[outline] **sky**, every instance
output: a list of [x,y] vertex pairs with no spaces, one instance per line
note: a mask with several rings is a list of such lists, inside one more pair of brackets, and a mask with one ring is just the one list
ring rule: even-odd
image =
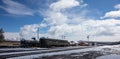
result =
[[120,35],[120,1],[118,0],[78,0],[0,0],[0,28],[4,28],[2,29],[6,32],[4,34],[6,38],[7,39],[16,40],[20,40],[19,38],[31,39],[32,37],[36,37],[37,35],[38,27],[39,29],[39,36],[42,37],[48,37],[50,38],[63,39],[60,37],[65,36],[65,40],[73,41],[77,41],[81,40],[86,41],[88,40],[87,37],[89,34],[89,40],[92,41],[109,41],[111,42],[116,41],[120,41],[119,37]]

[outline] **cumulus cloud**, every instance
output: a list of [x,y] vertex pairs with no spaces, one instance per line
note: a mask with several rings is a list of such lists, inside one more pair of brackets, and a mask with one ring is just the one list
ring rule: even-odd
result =
[[[58,25],[50,28],[49,32],[53,34],[51,35],[59,36],[63,35],[68,36],[66,37],[70,39],[68,40],[73,40],[74,38],[75,41],[80,39],[85,40],[87,40],[86,36],[88,35],[100,37],[99,38],[102,36],[116,36],[114,35],[119,34],[120,36],[120,32],[118,30],[120,30],[119,27],[120,29],[120,26],[117,26],[117,24],[120,24],[120,21],[115,19],[108,19],[106,20],[89,20],[81,22],[81,24],[73,25],[68,24]],[[98,41],[103,41],[101,40],[100,40]],[[112,37],[111,39],[113,39]],[[75,39],[76,38],[78,39]]]
[[71,8],[75,6],[78,6],[79,4],[79,2],[75,0],[59,0],[59,1],[51,4],[50,7],[52,9],[56,11],[58,11],[62,9]]
[[114,8],[119,9],[120,9],[120,4],[118,4],[114,6]]
[[39,27],[47,27],[47,24],[43,23],[39,24]]
[[120,18],[120,4],[118,4],[114,6],[117,10],[118,8],[118,10],[108,12],[102,17],[100,18]]
[[45,21],[49,23],[51,25],[53,25],[60,24],[58,25],[66,23],[67,19],[68,20],[67,16],[61,13],[62,12],[58,12],[50,11],[52,12],[48,12],[47,18],[45,18]]
[[66,10],[65,12],[66,9],[75,7],[81,5],[79,4],[83,2],[79,2],[76,0],[58,0],[58,1],[53,3],[50,5],[48,10],[45,16],[47,16],[44,20],[49,23],[51,24],[49,25],[59,25],[63,24],[67,22],[67,20],[69,20],[68,16],[66,15],[65,14]]
[[5,32],[4,35],[6,40],[11,40],[16,41],[20,41],[20,37],[18,32]]
[[66,24],[64,24],[60,25],[54,26],[49,29],[50,34],[53,35],[57,36],[62,35],[64,35],[66,33],[71,33],[72,31],[72,26],[70,26]]
[[[36,37],[39,29],[46,27],[47,25],[43,23],[39,24],[35,24],[29,25],[23,25],[25,26],[21,27],[20,32],[20,36],[21,38],[30,39],[33,37]],[[44,36],[40,34],[38,34],[41,36]]]
[[[21,28],[20,35],[20,36],[28,39],[29,38],[31,38],[33,36],[34,37],[35,36],[36,38],[35,34],[36,36],[35,32],[36,33],[39,26],[38,24],[34,24],[32,25],[25,25],[25,26]],[[30,37],[30,36],[31,36],[31,37]]]
[[[88,5],[82,1],[84,0],[79,1],[77,0],[58,0],[58,1],[51,4],[48,9],[44,14],[45,18],[42,20],[45,22],[45,26],[43,25],[41,25],[42,26],[46,28],[47,28],[47,30],[45,34],[40,33],[41,36],[46,36],[55,38],[59,38],[64,35],[65,37],[66,35],[66,39],[71,40],[77,41],[80,40],[87,40],[86,36],[90,35],[90,40],[93,41],[119,41],[120,39],[119,40],[120,31],[119,33],[120,27],[120,20],[118,19],[114,19],[120,16],[118,16],[119,14],[119,10],[115,11],[113,11],[106,13],[104,17],[102,18],[111,17],[107,19],[97,19],[85,18],[86,16],[85,17],[76,15],[69,13],[66,14],[67,10],[66,9],[77,7],[79,6],[80,7],[84,7]],[[36,32],[38,27],[40,27],[40,26],[40,24],[33,24],[31,25],[25,25],[25,26],[21,28],[21,33],[25,34],[25,35],[31,36],[28,34],[31,34],[32,32],[32,34]],[[71,17],[69,16],[74,15]],[[42,30],[40,31],[45,31],[43,30]],[[84,12],[83,14],[85,14]],[[24,36],[26,37],[28,36]],[[70,14],[72,15],[69,15]]]
[[4,9],[4,10],[10,14],[19,15],[33,15],[34,12],[32,11],[33,10],[20,3],[16,2],[12,0],[2,0],[2,1],[4,4],[4,6],[0,6],[0,8]]
[[116,10],[118,11],[113,11],[107,12],[103,18],[120,18],[120,10]]
[[[50,26],[50,27],[58,25],[61,25],[67,23],[68,18],[67,15],[63,14],[65,13],[61,11],[64,9],[65,11],[65,9],[74,7],[79,5],[79,2],[75,0],[58,0],[58,1],[51,4],[48,9],[44,15],[46,18],[44,18],[43,22],[46,22],[48,24],[46,25],[45,26]],[[22,27],[20,32],[24,35],[26,36],[24,37],[28,37],[26,35],[30,36],[28,35],[32,32],[36,32],[31,29],[35,29],[34,30],[39,27],[41,27],[38,25],[44,26],[43,24],[36,24],[36,27],[33,26],[35,25],[26,25],[23,27]],[[55,29],[51,30],[53,29],[51,29],[47,31],[50,33]]]

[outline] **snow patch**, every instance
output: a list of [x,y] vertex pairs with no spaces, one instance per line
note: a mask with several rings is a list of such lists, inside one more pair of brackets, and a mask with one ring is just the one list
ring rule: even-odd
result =
[[115,54],[112,54],[110,55],[101,56],[99,57],[95,59],[120,59],[120,55]]

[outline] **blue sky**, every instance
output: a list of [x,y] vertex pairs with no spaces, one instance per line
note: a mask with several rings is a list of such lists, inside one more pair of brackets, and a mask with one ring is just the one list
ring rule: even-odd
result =
[[[42,20],[44,16],[41,15],[36,12],[34,15],[19,15],[11,14],[5,11],[4,9],[0,8],[0,19],[1,17],[0,23],[0,27],[4,29],[4,31],[9,32],[18,32],[20,31],[20,27],[21,27],[27,24],[31,24],[40,23]],[[109,11],[114,10],[114,5],[119,4],[120,2],[119,0],[110,0],[112,1],[108,0],[102,0],[104,1],[98,0],[85,0],[83,1],[89,5],[88,7],[87,5],[87,9],[90,9],[88,10],[93,11],[88,14],[90,17],[99,18],[99,17],[105,15],[103,14]],[[20,3],[30,8],[31,9],[37,11],[35,10],[41,9],[45,9],[47,6],[45,4],[49,3],[44,0],[34,0],[36,1],[32,0],[34,1],[24,0],[12,0],[18,3]],[[3,0],[0,0],[0,6],[5,7],[5,3],[4,5]],[[100,12],[98,13],[94,13],[94,11],[96,12]]]
[[[120,1],[118,0],[72,0],[68,1],[62,0],[0,0],[0,28],[3,28],[5,32],[9,32],[14,33],[14,32],[19,33],[25,33],[21,35],[28,34],[31,34],[27,32],[32,32],[33,30],[33,34],[36,30],[36,28],[40,28],[40,35],[43,36],[48,35],[46,36],[55,35],[55,37],[60,37],[61,35],[65,35],[69,37],[67,38],[71,38],[68,36],[72,34],[70,33],[76,33],[71,36],[76,36],[74,37],[81,35],[82,37],[83,38],[77,37],[80,39],[85,39],[85,35],[86,36],[90,34],[94,36],[95,36],[94,39],[98,39],[98,35],[102,36],[104,38],[109,37],[106,35],[113,34],[117,39],[116,35],[120,34],[115,32],[119,30],[115,30],[114,32],[107,32],[105,31],[111,30],[111,27],[112,27],[113,30],[113,27],[118,28],[120,27],[118,25],[117,27],[120,18],[119,13],[118,15],[120,8]],[[103,24],[98,27],[92,26],[93,25],[100,25],[98,24],[94,24],[97,23],[97,22]],[[82,30],[83,34],[84,35],[78,34],[76,34],[77,31],[81,32]],[[77,26],[81,28],[79,30],[71,29],[73,28],[77,28]],[[64,26],[68,27],[67,29],[66,27],[65,30],[61,31],[61,28],[64,28]],[[111,24],[111,22],[113,22],[112,26]],[[99,32],[99,33],[97,32],[98,30]],[[106,27],[109,26],[110,26],[110,27]],[[114,23],[114,27],[113,25]],[[29,36],[31,35],[27,35]],[[69,4],[66,4],[67,3]]]

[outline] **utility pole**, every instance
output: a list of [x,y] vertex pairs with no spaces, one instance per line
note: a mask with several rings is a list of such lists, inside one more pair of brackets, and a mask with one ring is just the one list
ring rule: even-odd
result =
[[89,42],[90,35],[87,36],[88,42]]
[[63,35],[62,34],[62,39],[65,39],[67,37]]
[[67,36],[63,36],[63,39],[67,38],[65,37]]
[[88,43],[89,46],[89,41],[90,35],[87,35]]
[[39,41],[39,28],[37,28],[37,38]]

